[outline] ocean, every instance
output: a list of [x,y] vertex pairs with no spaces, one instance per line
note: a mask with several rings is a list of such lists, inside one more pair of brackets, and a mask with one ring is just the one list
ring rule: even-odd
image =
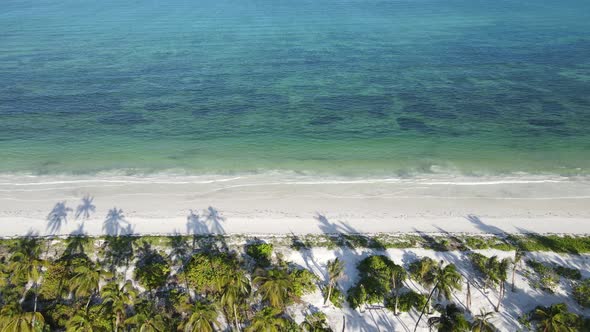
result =
[[0,5],[0,173],[39,174],[191,174],[242,174],[272,172],[368,177],[373,176],[409,177],[426,174],[502,175],[507,174],[552,174],[569,176],[590,175],[590,2],[585,0],[214,0],[128,0],[1,0]]

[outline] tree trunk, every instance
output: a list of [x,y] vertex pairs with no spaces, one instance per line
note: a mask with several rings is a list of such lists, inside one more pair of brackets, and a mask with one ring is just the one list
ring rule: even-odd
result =
[[398,297],[399,290],[398,289],[396,283],[395,273],[393,273],[392,276],[392,286],[395,291],[394,296],[395,297],[394,302],[394,315],[398,315],[397,311]]
[[88,309],[92,299],[95,293],[96,292],[94,292],[90,294],[89,298],[85,307],[86,308],[86,312],[88,312]]
[[498,298],[498,302],[496,306],[495,307],[495,312],[498,312],[500,307],[501,303],[504,293],[504,281],[501,281],[500,284],[499,294]]
[[417,331],[417,328],[422,317],[427,306],[428,306],[431,299],[434,293],[434,292],[438,286],[438,282],[437,282],[430,293],[427,299],[427,301],[425,305],[423,307],[420,314],[415,326],[414,331],[415,332]]
[[116,332],[118,332],[118,327],[120,323],[120,315],[121,317],[120,312],[117,312],[116,314],[115,331]]
[[324,305],[326,305],[327,301],[329,301],[331,296],[332,288],[333,286],[331,280],[328,286],[328,291],[327,296],[324,300]]
[[467,287],[466,302],[466,306],[468,311],[470,312],[471,306],[471,295],[470,284],[468,280],[467,282]]
[[516,269],[517,267],[515,262],[512,272],[512,283],[511,288],[512,292],[515,292],[516,291],[515,286],[515,277]]
[[343,325],[342,332],[346,331],[345,330],[346,322],[346,316],[343,315]]
[[31,323],[32,328],[34,328],[36,320],[36,316],[38,299],[38,289],[36,281],[33,286],[35,287],[34,307],[34,314]]
[[394,314],[395,315],[399,315],[398,311],[399,297],[399,288],[396,288],[395,297]]
[[238,321],[237,312],[235,304],[233,304],[233,309],[235,322],[236,330],[239,332],[240,332],[239,322]]

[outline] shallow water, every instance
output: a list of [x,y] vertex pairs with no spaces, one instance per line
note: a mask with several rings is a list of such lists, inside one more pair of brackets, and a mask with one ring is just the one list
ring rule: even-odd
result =
[[552,1],[400,0],[261,0],[169,1],[2,0],[0,10],[0,172],[65,173],[89,173],[121,170],[128,173],[174,170],[193,174],[258,172],[272,170],[343,175],[407,175],[432,172],[478,174],[529,173],[590,174],[590,2],[578,0]]

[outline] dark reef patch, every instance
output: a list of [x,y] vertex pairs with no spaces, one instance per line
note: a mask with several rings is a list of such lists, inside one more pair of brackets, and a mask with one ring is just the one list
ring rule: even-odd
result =
[[171,103],[155,102],[153,103],[149,103],[145,104],[143,108],[148,111],[160,111],[173,109],[177,108],[181,105],[177,103]]
[[65,115],[72,115],[82,113],[97,113],[117,111],[120,107],[120,100],[108,94],[102,94],[95,93],[91,94],[66,95],[54,96],[23,96],[19,95],[13,96],[9,95],[0,97],[0,114],[10,114],[35,113]]
[[527,122],[532,125],[536,126],[547,127],[559,127],[564,125],[565,123],[564,122],[559,120],[543,119],[529,119]]
[[99,123],[109,125],[136,125],[152,123],[154,121],[144,118],[143,114],[132,112],[120,112],[98,119]]
[[419,104],[414,104],[403,107],[403,112],[407,113],[418,114],[427,117],[437,119],[456,119],[457,115],[446,110],[433,104],[429,103],[417,103]]
[[335,115],[328,115],[324,116],[318,117],[308,122],[310,125],[317,126],[326,125],[343,120],[345,118]]
[[396,119],[396,121],[401,129],[404,130],[413,130],[424,133],[428,132],[432,132],[432,128],[422,121],[418,119],[405,117],[400,117]]
[[385,111],[391,108],[394,103],[391,97],[387,96],[371,95],[367,96],[363,95],[338,95],[340,96],[324,97],[319,97],[314,99],[315,106],[320,109],[334,111],[344,111],[348,110],[357,111]]
[[488,104],[469,103],[463,104],[457,106],[458,112],[465,115],[476,116],[479,118],[495,118],[499,116],[499,112],[496,108]]
[[542,103],[543,112],[546,114],[553,114],[557,115],[565,113],[570,111],[571,110],[564,106],[560,103],[552,101],[546,101]]

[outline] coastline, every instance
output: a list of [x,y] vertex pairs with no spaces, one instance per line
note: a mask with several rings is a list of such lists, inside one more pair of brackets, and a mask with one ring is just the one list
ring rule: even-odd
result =
[[[86,234],[95,236],[116,233],[141,235],[192,234],[241,234],[258,235],[345,233],[464,233],[477,234],[522,233],[590,234],[590,177],[534,176],[530,175],[477,177],[432,175],[409,178],[333,178],[274,173],[272,174],[213,176],[174,176],[170,175],[128,176],[107,175],[85,176],[61,176],[0,175],[0,238],[27,234],[48,235]],[[75,217],[81,199],[87,195],[93,198],[94,211],[89,211],[89,218]],[[105,221],[111,211],[117,211],[118,225],[106,226]],[[62,202],[60,218],[51,222],[52,212]]]

